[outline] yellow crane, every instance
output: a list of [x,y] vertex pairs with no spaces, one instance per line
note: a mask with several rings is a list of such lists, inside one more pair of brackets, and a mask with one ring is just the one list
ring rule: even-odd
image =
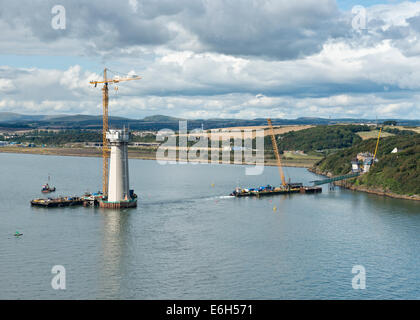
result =
[[287,185],[283,171],[281,163],[280,156],[278,149],[277,142],[275,136],[274,130],[273,128],[271,119],[267,119],[267,120],[269,127],[271,138],[272,143],[274,152],[276,157],[278,170],[281,178],[282,184],[285,187]]
[[376,156],[379,144],[380,137],[382,129],[382,126],[379,131],[379,132],[378,136],[375,150],[372,164],[373,165],[376,158]]
[[103,167],[102,192],[104,197],[107,197],[108,191],[108,164],[109,152],[108,143],[106,137],[106,133],[108,130],[108,103],[109,101],[108,86],[112,84],[116,84],[123,81],[140,80],[142,77],[137,76],[122,78],[107,79],[107,72],[109,69],[105,68],[103,74],[103,81],[90,81],[96,88],[98,84],[103,84],[102,92],[103,102],[103,131],[102,129],[103,144],[102,149]]

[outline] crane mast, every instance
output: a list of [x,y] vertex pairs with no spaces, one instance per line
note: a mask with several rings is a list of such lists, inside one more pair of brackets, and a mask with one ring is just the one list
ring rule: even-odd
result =
[[375,150],[372,164],[373,165],[376,158],[376,156],[379,144],[381,132],[382,130],[382,128],[380,128],[378,136]]
[[108,89],[107,74],[107,70],[105,67],[104,72],[104,85],[102,89],[103,93],[103,128],[102,132],[103,144],[102,148],[103,168],[102,177],[103,175],[102,184],[102,192],[105,197],[108,193],[108,164],[109,154],[108,143],[106,137],[106,133],[108,130],[108,110],[109,94]]
[[135,76],[128,78],[108,79],[107,74],[107,68],[105,68],[103,74],[103,81],[90,81],[90,84],[94,84],[96,88],[97,84],[103,84],[102,92],[103,104],[103,123],[102,136],[103,140],[102,153],[103,162],[102,183],[102,188],[103,196],[107,198],[108,192],[108,172],[109,170],[108,165],[109,153],[108,142],[106,138],[106,134],[109,128],[108,121],[108,113],[109,91],[109,85],[118,83],[124,81],[138,80],[142,77]]
[[276,157],[277,163],[277,165],[283,186],[285,186],[287,185],[283,171],[281,163],[280,155],[278,149],[277,142],[275,136],[274,130],[273,128],[271,119],[267,119],[267,120],[269,127],[271,138],[272,143],[274,152]]

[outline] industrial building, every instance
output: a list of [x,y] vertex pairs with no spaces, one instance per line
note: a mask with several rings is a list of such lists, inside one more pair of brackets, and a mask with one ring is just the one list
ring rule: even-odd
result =
[[375,157],[372,153],[368,152],[364,152],[362,153],[358,153],[356,157],[356,158],[351,161],[352,167],[352,172],[360,172],[365,173],[369,172],[370,168],[372,165]]

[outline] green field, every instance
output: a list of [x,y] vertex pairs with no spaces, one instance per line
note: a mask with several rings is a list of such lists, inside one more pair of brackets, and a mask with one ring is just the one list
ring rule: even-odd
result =
[[323,157],[322,155],[311,152],[308,154],[303,154],[295,153],[290,151],[286,151],[283,153],[283,157],[284,159],[297,160],[312,160],[316,161],[322,159]]
[[[371,130],[373,131],[368,131],[358,132],[357,135],[359,135],[363,140],[372,139],[374,138],[377,139],[379,132],[379,130]],[[395,135],[387,132],[386,132],[381,132],[381,137],[387,137]]]

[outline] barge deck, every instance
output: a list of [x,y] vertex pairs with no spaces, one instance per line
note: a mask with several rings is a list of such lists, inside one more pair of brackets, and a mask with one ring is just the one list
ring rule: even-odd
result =
[[31,205],[33,206],[44,207],[64,207],[69,206],[82,205],[83,204],[83,200],[79,197],[61,197],[59,198],[35,199],[31,201]]
[[127,208],[135,208],[137,205],[137,195],[134,193],[132,198],[123,201],[117,202],[110,202],[105,198],[104,200],[102,193],[98,192],[93,194],[88,193],[81,197],[69,197],[47,198],[43,198],[35,199],[30,201],[31,206],[40,207],[50,208],[59,207],[78,206],[93,207],[110,208],[114,209]]
[[229,195],[239,197],[255,197],[270,196],[286,194],[291,194],[298,193],[307,194],[322,193],[322,187],[297,185],[290,185],[287,187],[280,187],[274,188],[270,186],[265,187],[245,189],[237,188]]

